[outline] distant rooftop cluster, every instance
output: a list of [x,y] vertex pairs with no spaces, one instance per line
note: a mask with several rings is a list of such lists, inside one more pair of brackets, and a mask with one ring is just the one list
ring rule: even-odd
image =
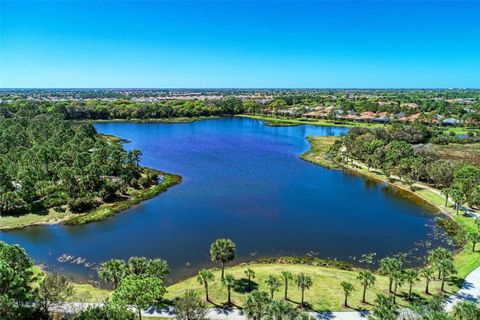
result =
[[343,121],[361,121],[382,123],[399,122],[409,123],[419,122],[452,126],[465,125],[478,127],[480,123],[480,90],[476,89],[280,89],[152,89],[0,89],[0,104],[8,107],[28,102],[46,106],[50,104],[63,109],[68,119],[103,119],[160,118],[171,117],[213,115],[246,113],[295,118],[318,118]]

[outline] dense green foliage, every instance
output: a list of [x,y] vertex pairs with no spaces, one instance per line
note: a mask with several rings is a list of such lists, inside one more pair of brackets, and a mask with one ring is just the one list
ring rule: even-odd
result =
[[399,177],[407,184],[413,185],[415,181],[421,181],[432,185],[437,188],[442,188],[445,194],[453,199],[457,205],[464,203],[474,206],[480,205],[480,167],[473,164],[468,164],[457,161],[441,159],[428,148],[428,144],[444,134],[422,125],[405,126],[401,125],[393,125],[388,127],[371,129],[361,128],[352,128],[347,135],[334,144],[331,151],[338,162],[352,163],[356,160],[362,162],[369,168],[381,169],[388,177],[395,175]]
[[112,284],[114,289],[117,289],[121,283],[123,279],[130,275],[136,276],[140,278],[145,278],[149,277],[156,278],[163,281],[170,272],[167,261],[158,258],[152,259],[148,259],[144,257],[131,257],[128,262],[118,259],[112,259],[102,264],[98,270],[99,278],[108,283]]
[[36,292],[33,287],[33,284],[35,279],[32,271],[33,261],[29,259],[24,250],[17,246],[12,246],[0,241],[0,319],[17,319],[25,316],[27,310],[26,305],[36,298]]
[[206,315],[208,310],[205,303],[201,300],[193,290],[187,290],[184,296],[178,299],[175,303],[175,311],[177,320],[206,320]]
[[120,305],[111,303],[107,303],[106,305],[100,306],[89,307],[85,310],[79,312],[73,316],[72,320],[134,320],[134,314],[128,310],[125,306]]
[[43,114],[31,109],[25,108],[20,110],[11,118],[0,117],[0,214],[10,214],[43,210],[54,207],[64,211],[66,204],[72,212],[86,212],[101,203],[111,201],[131,187],[137,188],[148,186],[156,182],[156,175],[142,176],[142,170],[138,165],[140,154],[139,150],[125,151],[120,144],[107,142],[99,137],[94,127],[89,124],[77,126],[65,120],[58,114]]

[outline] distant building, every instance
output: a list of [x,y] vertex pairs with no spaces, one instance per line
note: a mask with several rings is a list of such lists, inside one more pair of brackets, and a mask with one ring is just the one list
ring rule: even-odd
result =
[[457,119],[453,118],[445,118],[447,119],[443,119],[441,123],[443,124],[441,125],[451,126],[455,126],[459,124],[461,122]]

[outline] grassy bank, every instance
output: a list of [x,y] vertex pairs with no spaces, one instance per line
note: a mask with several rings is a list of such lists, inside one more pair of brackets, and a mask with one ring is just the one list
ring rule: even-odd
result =
[[[328,146],[333,144],[331,137],[309,137],[309,140],[312,145],[312,149],[301,156],[303,160],[306,156],[307,160],[329,168],[333,166],[336,168],[342,168],[349,171],[367,178],[372,179],[389,184],[406,192],[410,195],[421,199],[446,214],[457,222],[464,232],[472,232],[476,227],[474,219],[461,213],[457,215],[453,206],[450,202],[445,207],[445,198],[441,195],[439,191],[421,183],[414,184],[413,189],[394,176],[389,178],[379,171],[369,170],[361,163],[353,162],[355,166],[335,163],[327,154]],[[476,268],[480,266],[480,252],[472,252],[472,242],[467,242],[463,248],[459,250],[455,256],[454,261],[458,273],[457,278],[462,279]]]
[[356,127],[364,127],[369,128],[385,126],[382,124],[362,122],[357,122],[334,120],[317,119],[303,118],[285,118],[268,116],[250,115],[237,115],[237,117],[241,117],[264,121],[266,126],[285,126],[308,125],[322,126],[337,127],[345,127],[349,128]]
[[321,137],[321,139],[317,139],[320,137],[307,137],[308,141],[309,141],[311,146],[310,150],[301,155],[300,158],[306,161],[322,165],[324,167],[331,169],[340,169],[341,167],[333,161],[328,155],[330,148],[335,142],[339,137],[329,136],[327,137]]
[[[249,265],[243,264],[227,268],[226,272],[233,275],[236,279],[236,284],[232,294],[233,302],[240,307],[244,306],[248,293],[248,281],[244,273],[247,267],[253,269],[256,275],[254,279],[252,288],[270,292],[265,284],[265,279],[272,274],[280,278],[281,271],[288,271],[295,275],[303,272],[313,278],[313,287],[305,292],[305,299],[314,311],[345,311],[349,309],[354,309],[360,310],[371,309],[372,305],[361,303],[362,287],[357,279],[358,270],[350,271],[324,267],[300,264],[260,264],[254,263]],[[173,299],[182,295],[189,289],[193,289],[204,297],[204,289],[193,277],[168,287],[167,298]],[[220,270],[214,269],[215,280],[209,286],[209,295],[214,304],[221,305],[225,303],[227,298],[226,288],[220,283]],[[377,279],[375,285],[367,290],[367,302],[373,303],[377,293],[388,293],[388,278],[376,274]],[[344,281],[354,284],[355,290],[349,300],[350,308],[343,308],[343,292],[340,284]],[[295,281],[290,281],[289,290],[289,297],[292,303],[298,304],[300,300],[300,291],[295,284]],[[418,299],[425,299],[429,297],[423,294],[424,281],[417,281],[413,288],[415,295]],[[408,291],[408,286],[404,284],[399,291],[398,303],[403,306],[408,306],[406,299]],[[432,281],[430,290],[433,294],[440,286],[440,281]],[[450,293],[456,292],[457,286],[449,284],[446,290]],[[283,286],[275,293],[274,297],[283,298]]]
[[[251,118],[252,119],[264,121],[266,126],[286,126],[309,125],[336,127],[344,127],[348,128],[359,127],[370,128],[386,126],[387,124],[376,123],[356,121],[338,120],[333,120],[309,118],[287,118],[275,116],[259,115],[247,115],[243,114],[241,115],[236,115],[239,117]],[[450,127],[439,127],[444,131],[449,132],[453,132],[457,135],[465,135],[469,131],[480,132],[480,129],[476,128],[454,127]]]

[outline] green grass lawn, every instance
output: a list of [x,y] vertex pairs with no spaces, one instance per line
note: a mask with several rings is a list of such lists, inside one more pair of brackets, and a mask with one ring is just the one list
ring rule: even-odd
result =
[[58,212],[53,209],[51,209],[45,212],[24,214],[17,216],[0,216],[0,230],[6,230],[18,228],[22,228],[28,226],[42,224],[52,224],[60,222],[65,220],[73,216],[71,213],[65,212]]
[[111,295],[111,291],[102,289],[95,287],[90,284],[73,283],[73,296],[68,300],[75,302],[102,302],[106,300]]
[[[305,294],[305,299],[314,311],[346,311],[343,307],[343,292],[340,285],[342,281],[351,282],[356,289],[349,300],[350,308],[360,310],[371,309],[372,305],[361,303],[362,287],[357,279],[358,271],[346,271],[332,268],[298,264],[248,264],[248,266],[255,271],[254,288],[269,292],[264,282],[267,276],[272,274],[280,278],[280,272],[289,271],[293,274],[305,273],[313,277],[313,286]],[[248,282],[244,273],[247,265],[243,264],[235,266],[226,269],[226,273],[232,274],[237,280],[236,288],[232,292],[232,298],[235,305],[242,307],[248,295]],[[204,289],[193,277],[168,287],[167,298],[172,299],[181,296],[189,289],[195,290],[199,295],[204,296]],[[223,305],[227,299],[227,292],[220,282],[220,270],[214,269],[215,281],[210,284],[209,289],[210,298],[215,305]],[[377,281],[373,287],[367,290],[367,302],[373,304],[377,293],[387,293],[388,279],[380,275],[376,275]],[[293,304],[299,304],[301,293],[292,280],[289,289],[289,298]],[[429,298],[423,293],[424,287],[424,281],[417,281],[414,286],[414,292],[420,299]],[[398,292],[402,297],[397,300],[400,305],[405,306],[409,305],[404,299],[408,290],[408,286],[404,284]],[[430,290],[433,294],[439,287],[440,281],[431,282]],[[446,287],[448,292],[453,294],[458,288],[454,285],[450,284]],[[275,293],[274,298],[283,298],[283,286]]]
[[330,136],[328,137],[307,137],[308,141],[309,141],[311,146],[310,150],[301,155],[300,158],[307,161],[315,163],[320,164],[325,167],[332,169],[336,169],[341,168],[333,162],[327,155],[330,148],[339,137]]

